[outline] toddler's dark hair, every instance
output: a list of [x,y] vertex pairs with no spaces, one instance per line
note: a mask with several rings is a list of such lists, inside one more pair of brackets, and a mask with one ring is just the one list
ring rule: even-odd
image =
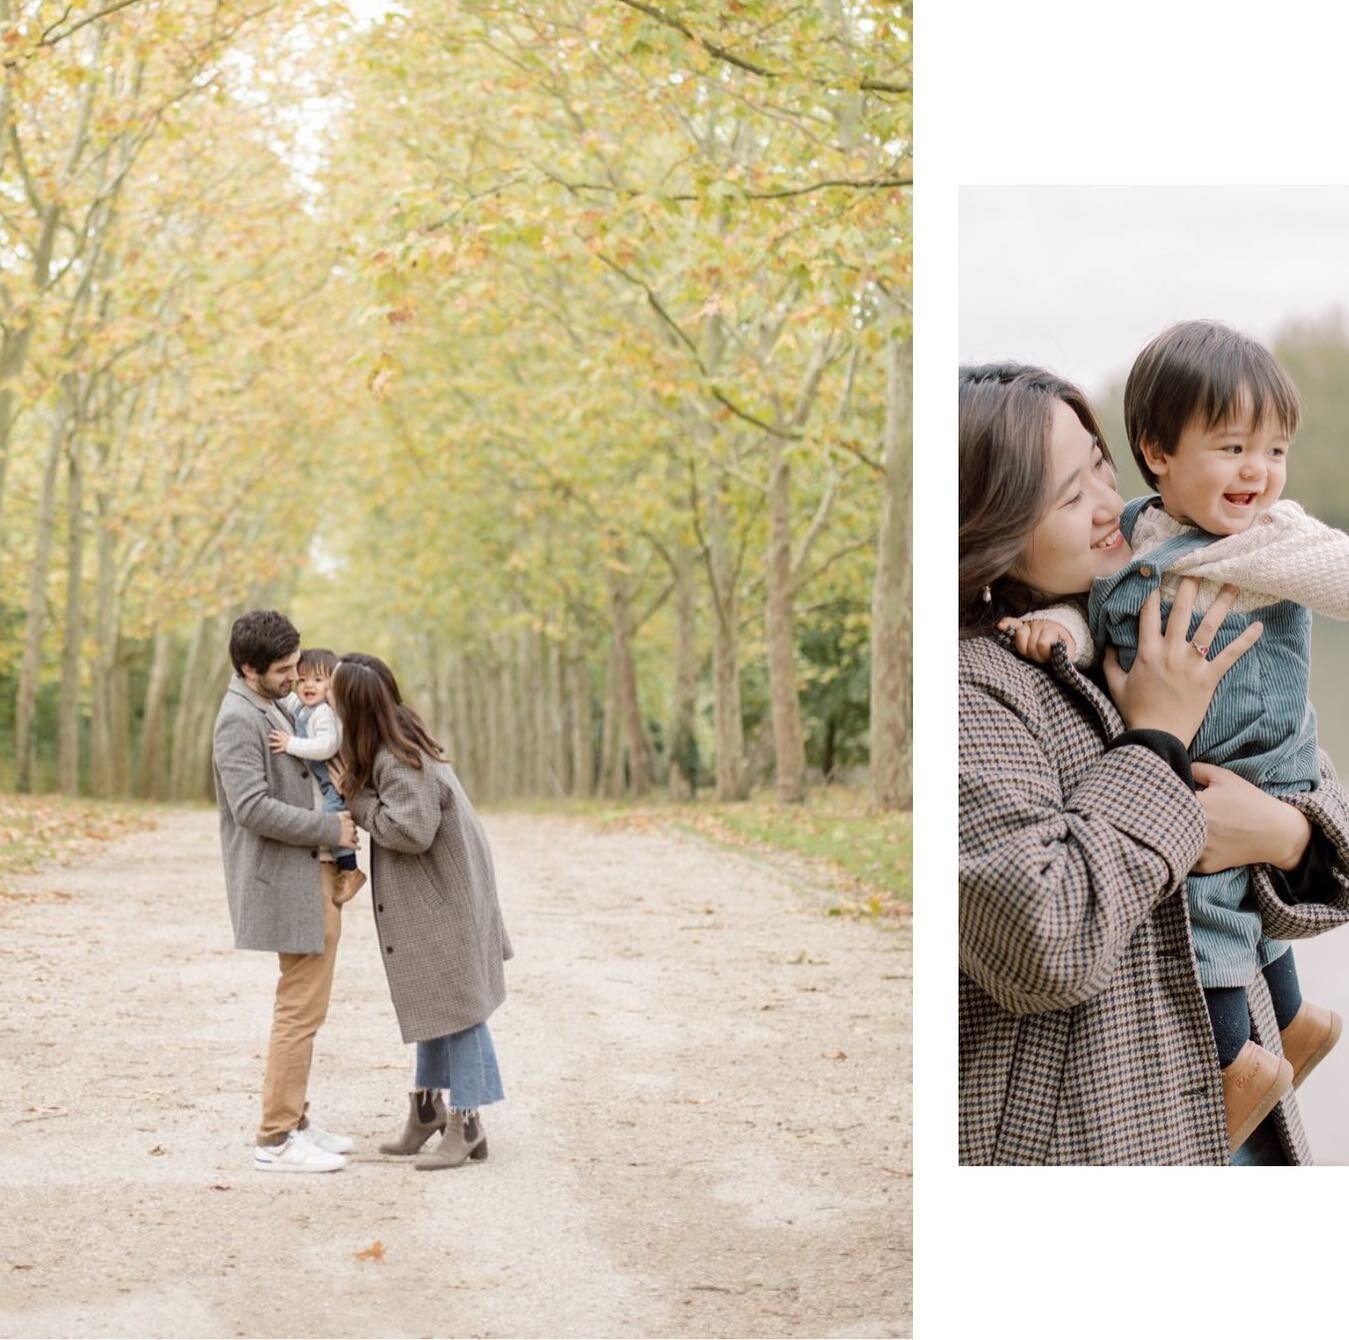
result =
[[298,674],[316,673],[330,679],[339,659],[332,650],[325,648],[304,648],[301,652],[298,668]]
[[1270,351],[1258,342],[1217,321],[1197,320],[1175,324],[1154,338],[1137,357],[1127,378],[1124,395],[1125,424],[1133,456],[1148,485],[1155,487],[1158,481],[1145,460],[1141,445],[1146,440],[1165,455],[1173,455],[1186,426],[1198,416],[1210,430],[1221,426],[1240,410],[1244,397],[1249,397],[1254,423],[1257,427],[1272,413],[1291,439],[1300,423],[1300,401],[1294,384]]

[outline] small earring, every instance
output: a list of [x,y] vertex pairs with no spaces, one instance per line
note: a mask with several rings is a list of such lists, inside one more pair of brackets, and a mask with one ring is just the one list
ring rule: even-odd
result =
[[983,602],[987,604],[992,602],[992,598],[990,585],[985,585],[983,589],[982,596]]

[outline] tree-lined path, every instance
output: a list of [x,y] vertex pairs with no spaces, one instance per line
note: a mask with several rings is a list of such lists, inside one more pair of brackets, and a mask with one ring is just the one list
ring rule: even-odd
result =
[[718,8],[630,0],[119,0],[0,0],[0,788],[194,801],[209,793],[210,727],[226,678],[229,623],[248,607],[285,608],[310,644],[380,653],[451,752],[475,799],[703,792],[734,803],[758,786],[799,804],[810,781],[866,768],[875,806],[900,813],[910,806],[911,48],[909,6],[880,0],[739,0]]
[[486,817],[517,957],[508,967],[509,1000],[494,1019],[508,1102],[486,1115],[492,1153],[486,1165],[430,1175],[374,1151],[402,1121],[411,1051],[399,1044],[365,896],[347,908],[332,1009],[319,1041],[311,1096],[324,1123],[358,1137],[354,1163],[332,1177],[278,1178],[253,1173],[249,1159],[275,959],[232,951],[212,811],[164,811],[155,830],[117,840],[77,863],[10,880],[0,908],[0,1082],[7,1096],[0,1156],[0,1333],[7,1335],[907,1335],[910,1326],[910,951],[908,927],[823,916],[827,898],[797,867],[728,851],[654,828],[601,828],[573,819],[501,812]]

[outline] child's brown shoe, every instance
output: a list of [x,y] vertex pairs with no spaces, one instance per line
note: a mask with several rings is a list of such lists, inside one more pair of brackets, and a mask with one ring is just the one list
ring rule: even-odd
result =
[[366,883],[366,875],[357,868],[356,870],[340,871],[334,884],[332,898],[335,905],[342,906],[353,898]]
[[1287,1061],[1248,1039],[1234,1061],[1222,1070],[1222,1076],[1229,1145],[1233,1153],[1251,1136],[1260,1123],[1291,1090],[1293,1085],[1293,1068]]
[[1293,1084],[1295,1089],[1337,1043],[1342,1031],[1342,1018],[1330,1009],[1304,1000],[1293,1020],[1280,1034],[1283,1053],[1293,1070]]

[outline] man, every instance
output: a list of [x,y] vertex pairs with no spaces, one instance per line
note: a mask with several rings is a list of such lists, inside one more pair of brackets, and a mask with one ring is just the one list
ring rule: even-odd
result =
[[257,1135],[253,1166],[263,1171],[326,1172],[344,1167],[352,1139],[326,1132],[306,1116],[306,1094],[315,1034],[326,1017],[342,915],[334,901],[335,873],[331,847],[356,848],[357,830],[349,812],[324,813],[320,786],[303,760],[269,749],[268,733],[275,728],[293,734],[294,726],[279,705],[295,682],[301,638],[286,616],[272,610],[254,610],[234,621],[228,647],[235,672],[220,708],[214,731],[213,765],[227,892],[236,948],[278,952],[280,965],[262,1095],[262,1120]]

